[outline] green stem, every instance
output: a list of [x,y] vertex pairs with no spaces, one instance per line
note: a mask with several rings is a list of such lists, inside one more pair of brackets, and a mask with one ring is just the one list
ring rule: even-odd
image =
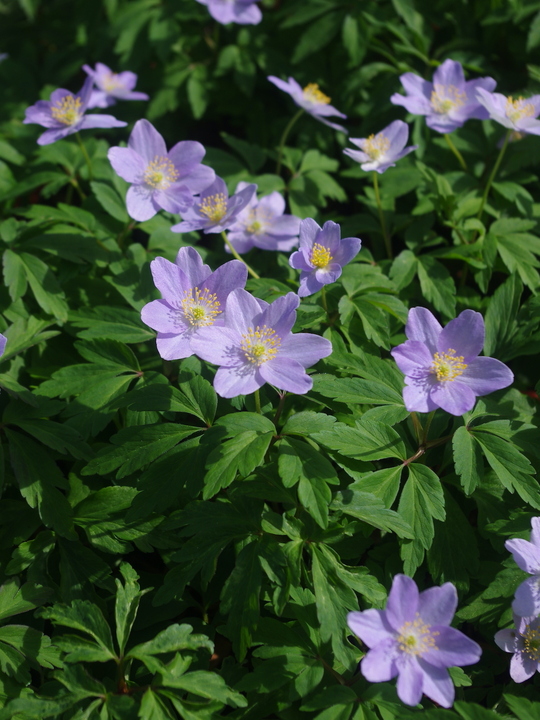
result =
[[463,157],[453,142],[450,135],[445,132],[444,137],[450,149],[458,160],[463,170],[467,173],[468,169],[466,163]]
[[283,391],[279,393],[280,398],[273,421],[273,423],[277,428],[277,424],[281,416],[284,407],[285,399],[288,391]]
[[393,256],[390,238],[388,234],[381,202],[377,172],[373,170],[373,184],[379,215],[380,223],[387,254],[389,259],[393,259]]
[[413,425],[415,432],[416,438],[419,443],[422,436],[423,432],[422,426],[416,412],[412,411],[410,415]]
[[491,186],[495,178],[507,148],[512,131],[508,130],[503,144],[498,157],[486,184],[477,218],[481,220],[485,204],[487,200]]
[[261,408],[260,395],[258,388],[254,393],[255,409],[258,414],[262,414]]
[[282,156],[285,143],[290,132],[292,128],[304,111],[303,109],[300,109],[291,119],[285,128],[281,137],[278,152],[278,157],[275,174],[280,175],[282,163]]
[[321,290],[321,297],[322,305],[328,317],[329,314],[326,295],[326,288],[323,284],[323,286]]
[[87,151],[83,143],[79,133],[77,132],[75,136],[80,147],[86,162],[88,168],[89,178],[90,182],[92,180],[93,174],[91,161]]
[[426,445],[429,431],[433,418],[435,414],[435,411],[433,411],[429,413],[423,432],[422,441],[421,440],[421,445]]
[[245,261],[238,253],[232,244],[229,240],[225,232],[226,231],[222,231],[222,236],[226,244],[235,258],[245,264],[249,274],[255,279],[260,279],[260,277]]

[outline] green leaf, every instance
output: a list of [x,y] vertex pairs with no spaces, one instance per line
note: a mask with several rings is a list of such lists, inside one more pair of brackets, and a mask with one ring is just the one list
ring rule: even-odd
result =
[[460,477],[462,485],[466,494],[470,496],[477,486],[482,483],[483,473],[483,461],[479,447],[467,427],[463,426],[457,429],[452,438],[453,454],[456,472]]
[[374,495],[357,489],[357,483],[351,485],[345,490],[338,492],[331,506],[333,510],[339,510],[346,514],[361,520],[384,531],[395,532],[399,537],[411,539],[415,537],[412,529],[408,522],[398,513],[386,508],[383,502]]
[[125,223],[129,222],[129,217],[125,207],[125,202],[112,187],[104,183],[95,181],[90,183],[92,190],[100,204],[108,214],[120,222]]
[[65,299],[65,295],[61,289],[55,276],[49,267],[43,262],[35,256],[24,252],[20,252],[20,259],[24,266],[28,282],[36,299],[37,302],[45,312],[55,317],[61,322],[66,322],[68,317],[68,307]]
[[116,660],[116,654],[110,629],[100,609],[91,602],[84,600],[74,600],[70,605],[56,604],[51,608],[44,609],[41,613],[42,617],[51,621],[55,624],[72,628],[90,636],[94,641],[101,651],[104,659]]
[[187,650],[197,650],[203,647],[211,653],[214,649],[214,644],[209,640],[207,636],[200,634],[193,634],[193,627],[188,624],[172,624],[164,630],[158,633],[152,640],[138,645],[134,647],[127,653],[126,657],[132,657],[141,658],[145,656],[151,656]]
[[504,360],[511,349],[512,339],[517,331],[516,317],[519,309],[523,288],[523,284],[517,275],[513,274],[501,285],[497,289],[491,299],[486,313],[485,322],[486,337],[484,347],[485,356],[496,356]]
[[41,605],[51,598],[52,592],[49,588],[39,586],[32,583],[26,583],[20,587],[17,578],[11,578],[0,586],[0,620],[4,620],[15,615],[23,613],[33,609]]
[[124,579],[124,585],[120,580],[116,579],[116,587],[117,587],[115,608],[116,634],[120,655],[123,655],[136,617],[141,597],[151,589],[141,592],[139,584],[137,583],[138,575],[128,563],[122,563],[120,566],[120,571]]
[[356,492],[367,493],[371,494],[381,499],[386,507],[390,508],[398,494],[400,486],[400,482],[403,469],[403,465],[399,465],[394,467],[386,468],[369,473],[364,473],[362,477],[356,480],[348,489]]
[[456,297],[456,289],[454,281],[446,269],[446,267],[429,255],[422,255],[417,258],[418,264],[418,276],[422,292],[425,298],[440,312],[448,318],[453,318],[455,315]]
[[313,439],[317,442],[348,457],[357,458],[365,461],[382,459],[394,457],[404,461],[407,457],[407,450],[401,437],[393,428],[378,422],[363,418],[356,422],[355,429],[342,423],[336,423],[331,432],[326,431],[312,434]]
[[162,672],[162,682],[164,686],[182,690],[209,699],[216,700],[234,707],[247,707],[247,700],[241,694],[228,688],[223,677],[214,673],[201,670],[196,670],[180,676],[176,676],[171,673]]

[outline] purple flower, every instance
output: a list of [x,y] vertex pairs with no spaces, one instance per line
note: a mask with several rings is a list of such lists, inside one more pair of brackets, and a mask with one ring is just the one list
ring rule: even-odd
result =
[[[230,226],[228,238],[238,253],[246,253],[255,246],[265,250],[282,251],[291,251],[298,243],[298,236],[301,219],[292,215],[284,214],[285,208],[285,200],[279,192],[275,191],[257,200],[254,194],[237,216],[235,222]],[[247,187],[249,183],[239,182],[236,189],[237,193]]]
[[409,131],[408,124],[397,119],[376,135],[371,135],[367,138],[356,139],[350,138],[351,142],[362,150],[345,149],[343,152],[361,164],[361,169],[365,171],[375,171],[382,173],[390,167],[395,166],[395,162],[414,150],[419,146],[405,147],[408,139]]
[[143,322],[158,332],[157,339],[157,348],[161,357],[166,360],[173,360],[187,357],[193,354],[192,343],[202,328],[223,324],[223,312],[227,297],[232,290],[244,287],[247,279],[247,270],[245,264],[237,260],[233,260],[222,265],[214,273],[204,264],[198,252],[192,246],[179,249],[175,264],[159,256],[151,262],[151,269],[155,285],[162,294],[163,299],[151,301],[142,308],[141,315]]
[[452,414],[458,416],[472,409],[475,403],[476,396],[481,396],[506,387],[513,382],[513,374],[506,365],[496,359],[478,356],[484,345],[484,322],[481,314],[472,310],[465,310],[443,329],[430,311],[420,306],[410,309],[405,330],[408,341],[394,348],[391,352],[399,368],[405,375],[406,386],[402,392],[407,411],[430,412],[439,407]]
[[540,671],[540,618],[536,616],[530,617],[520,617],[514,614],[515,629],[505,629],[497,632],[494,637],[496,643],[503,651],[514,653],[510,663],[510,676],[517,683],[521,683],[533,676],[536,671]]
[[215,174],[211,168],[201,165],[201,161],[205,154],[205,148],[198,142],[184,141],[178,143],[168,152],[163,138],[147,120],[139,120],[135,125],[129,139],[127,148],[114,147],[109,150],[108,157],[116,173],[126,181],[132,183],[127,193],[126,202],[129,215],[137,221],[144,221],[153,217],[161,208],[172,213],[177,213],[185,210],[193,204],[193,194],[198,193],[214,180]]
[[196,0],[200,3],[207,6],[210,14],[216,21],[222,24],[234,23],[241,24],[258,24],[262,18],[261,10],[254,3],[260,0]]
[[100,128],[125,127],[127,123],[116,119],[110,115],[96,114],[85,116],[85,112],[88,107],[93,85],[93,79],[88,77],[80,91],[75,95],[64,89],[57,89],[50,95],[50,101],[41,100],[26,109],[24,124],[38,124],[48,128],[38,139],[38,145],[47,145],[83,129]]
[[0,333],[0,357],[4,354],[7,341],[7,339],[4,335]]
[[394,578],[385,610],[370,609],[362,612],[351,612],[348,616],[348,626],[370,649],[362,661],[360,667],[362,673],[369,682],[386,682],[398,675],[397,694],[405,704],[413,706],[419,703],[423,693],[433,701],[446,708],[451,707],[454,700],[454,687],[447,671],[448,667],[468,665],[478,662],[481,652],[480,646],[450,625],[457,606],[457,594],[454,585],[446,583],[440,587],[433,587],[420,593],[414,581],[405,575],[398,574]]
[[540,94],[527,98],[519,97],[515,99],[496,93],[487,92],[479,88],[476,93],[477,99],[486,110],[489,117],[505,127],[518,132],[540,135],[540,121],[535,120],[540,113]]
[[183,221],[171,227],[171,231],[180,233],[201,230],[205,233],[215,233],[222,232],[233,224],[241,210],[246,206],[256,191],[257,185],[253,184],[248,184],[241,190],[229,198],[227,187],[223,179],[216,176],[214,181],[200,193],[200,197],[195,202],[193,206],[182,212]]
[[433,76],[433,84],[412,73],[406,73],[399,78],[408,95],[404,96],[397,93],[391,96],[390,101],[395,104],[404,106],[411,114],[426,115],[426,122],[429,127],[441,133],[449,133],[460,127],[469,119],[486,119],[488,115],[476,94],[477,89],[494,90],[497,81],[488,77],[465,81],[462,65],[458,62],[448,59],[438,67]]
[[98,89],[93,89],[87,108],[105,108],[115,104],[117,100],[148,100],[149,96],[145,93],[133,91],[137,81],[137,75],[128,71],[115,73],[105,65],[98,62],[94,71],[89,65],[84,65],[83,69],[93,80]]
[[331,99],[319,90],[319,86],[314,83],[309,83],[303,90],[294,78],[289,77],[288,83],[274,76],[268,76],[268,80],[285,92],[290,94],[296,104],[317,119],[326,125],[335,129],[346,133],[348,131],[342,126],[324,119],[329,116],[337,116],[345,119],[347,116],[340,112],[330,104]]
[[254,392],[267,382],[279,389],[298,394],[304,394],[312,388],[313,382],[304,370],[332,353],[332,342],[319,336],[307,333],[292,334],[291,330],[295,321],[299,298],[294,292],[280,297],[270,304],[255,298],[243,289],[232,291],[227,300],[223,327],[202,328],[192,342],[193,351],[201,358],[219,366],[214,382],[214,388],[220,396],[230,398]]
[[512,606],[514,613],[522,617],[536,616],[540,614],[540,516],[531,519],[531,529],[530,542],[522,539],[512,539],[505,542],[506,549],[512,553],[514,561],[524,571],[532,575],[517,588]]
[[301,271],[298,295],[302,297],[308,296],[318,291],[325,285],[335,282],[341,275],[343,266],[352,260],[360,250],[361,240],[357,238],[348,238],[340,239],[340,225],[331,221],[327,221],[322,228],[311,218],[305,218],[300,225],[300,248],[290,256],[289,263],[292,267]]

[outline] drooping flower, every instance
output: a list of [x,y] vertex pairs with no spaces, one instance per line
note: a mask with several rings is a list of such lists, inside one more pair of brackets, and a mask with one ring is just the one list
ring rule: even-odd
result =
[[181,223],[171,227],[171,231],[180,233],[201,230],[205,233],[218,233],[232,226],[240,212],[248,203],[257,189],[257,184],[248,184],[241,190],[229,198],[227,187],[223,179],[216,176],[214,181],[202,191],[191,207],[181,213],[183,219]]
[[540,95],[535,95],[529,98],[517,97],[519,98],[507,97],[499,93],[488,92],[480,88],[476,92],[477,100],[485,109],[489,117],[505,127],[517,132],[540,135],[540,121],[536,119],[540,113]]
[[142,308],[141,317],[144,323],[158,332],[157,339],[157,348],[161,357],[166,360],[174,360],[184,358],[193,354],[192,343],[202,328],[222,325],[226,299],[231,291],[244,287],[247,279],[247,270],[245,264],[237,260],[228,261],[213,272],[208,265],[204,264],[198,252],[192,247],[180,248],[174,264],[159,256],[151,262],[151,269],[155,285],[162,295],[162,299],[151,301]]
[[318,84],[310,83],[303,89],[294,78],[290,77],[286,82],[274,76],[268,76],[268,80],[270,81],[280,89],[289,94],[297,105],[321,122],[332,128],[346,133],[348,131],[344,127],[340,125],[327,120],[327,116],[335,116],[346,119],[347,116],[340,112],[330,104],[331,98],[325,95],[319,88]]
[[[254,194],[237,216],[235,222],[230,226],[228,238],[237,252],[241,254],[247,252],[254,247],[275,251],[291,251],[298,243],[298,236],[301,219],[292,215],[285,214],[285,200],[279,192],[275,191],[259,199]],[[243,181],[237,184],[236,193],[246,188],[249,184]]]
[[477,396],[482,396],[508,386],[513,382],[513,374],[507,366],[494,358],[478,357],[484,345],[485,329],[482,315],[472,310],[465,310],[443,329],[430,311],[420,306],[410,309],[405,330],[408,340],[390,351],[399,368],[405,375],[406,386],[402,392],[407,411],[430,412],[439,407],[457,417],[473,408]]
[[536,671],[540,671],[540,618],[536,615],[532,617],[521,617],[514,614],[515,629],[505,629],[497,632],[494,637],[496,643],[503,651],[514,653],[510,663],[510,676],[517,683],[521,683],[533,676]]
[[88,104],[88,108],[105,108],[115,104],[117,100],[148,100],[149,96],[145,93],[134,91],[134,88],[137,82],[137,76],[134,72],[127,71],[116,73],[104,64],[97,62],[94,70],[88,65],[82,66],[86,73],[93,79],[96,86],[93,90]]
[[226,398],[252,393],[268,382],[279,389],[298,394],[304,394],[311,389],[313,382],[304,370],[332,353],[331,341],[310,333],[291,334],[300,298],[294,292],[280,297],[270,304],[255,298],[244,290],[233,290],[227,300],[223,326],[202,328],[192,342],[193,351],[203,359],[219,366],[214,381],[214,388],[219,395]]
[[128,123],[118,120],[110,115],[97,114],[85,115],[89,102],[93,86],[93,79],[88,77],[80,91],[74,94],[64,89],[56,89],[51,95],[49,101],[41,100],[26,109],[24,124],[39,124],[48,129],[37,139],[38,145],[47,145],[83,129],[123,127]]
[[262,18],[262,14],[260,8],[254,4],[260,0],[198,0],[196,1],[208,7],[209,14],[218,22],[222,24],[234,23],[241,24],[258,24]]
[[345,149],[343,152],[361,164],[361,169],[367,172],[376,171],[381,174],[387,169],[394,166],[397,161],[419,147],[415,146],[405,147],[408,139],[409,131],[408,124],[397,119],[380,132],[367,138],[354,139],[349,138],[352,143],[361,149],[359,150]]
[[181,141],[167,151],[164,139],[148,120],[139,120],[135,125],[129,139],[127,148],[114,147],[109,150],[108,157],[116,173],[126,181],[132,183],[127,193],[126,202],[129,215],[138,222],[150,219],[161,209],[174,213],[182,212],[193,204],[193,195],[201,191],[214,180],[215,174],[212,169],[201,164],[206,149],[199,143],[191,141]]
[[496,81],[488,77],[465,81],[463,69],[459,62],[447,59],[434,71],[433,82],[429,82],[413,73],[406,73],[399,78],[407,94],[406,97],[395,92],[389,100],[394,104],[404,106],[411,114],[426,115],[426,124],[431,128],[442,133],[449,133],[460,127],[469,119],[487,119],[488,115],[476,94],[477,89],[492,91],[496,86]]
[[457,606],[457,593],[453,583],[448,583],[419,592],[415,581],[404,575],[398,574],[394,578],[385,610],[370,609],[365,611],[348,613],[348,626],[368,646],[369,651],[360,663],[361,672],[369,682],[386,682],[398,676],[397,691],[399,697],[405,704],[413,706],[419,703],[422,693],[445,708],[452,707],[455,694],[454,686],[446,668],[474,664],[480,659],[481,647],[450,625]]
[[339,224],[329,221],[324,224],[322,228],[311,218],[305,218],[300,225],[300,242],[299,249],[290,256],[289,263],[292,267],[301,271],[298,295],[302,297],[308,296],[320,290],[325,285],[335,282],[341,275],[343,266],[352,260],[360,250],[361,240],[357,238],[340,238],[341,232]]
[[522,539],[512,539],[505,542],[506,549],[511,552],[514,560],[520,568],[533,576],[526,580],[517,588],[512,606],[514,613],[522,617],[536,616],[540,614],[540,517],[536,517],[531,520],[532,531],[531,529],[530,542]]

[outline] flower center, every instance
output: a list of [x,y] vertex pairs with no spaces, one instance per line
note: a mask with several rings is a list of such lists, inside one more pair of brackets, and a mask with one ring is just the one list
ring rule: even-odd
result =
[[526,652],[532,660],[540,661],[540,630],[537,628],[532,629],[531,625],[528,625],[525,630],[522,636],[524,641],[524,652]]
[[110,93],[122,87],[122,82],[118,78],[118,74],[111,72],[105,75],[101,81],[101,85],[106,92]]
[[81,107],[81,99],[72,95],[66,95],[63,99],[56,102],[54,106],[51,107],[51,114],[54,119],[66,125],[71,126],[78,122],[82,114],[80,109]]
[[434,353],[433,360],[430,370],[431,374],[436,374],[438,382],[453,381],[459,376],[463,374],[463,370],[467,368],[467,364],[463,363],[464,357],[455,355],[456,351],[453,349],[448,349],[447,353]]
[[511,96],[506,99],[506,115],[513,123],[525,117],[535,117],[535,109],[533,105],[529,103],[522,97],[518,97],[515,101]]
[[178,179],[179,174],[174,165],[168,157],[164,156],[155,156],[146,168],[144,175],[144,180],[147,185],[158,190],[165,190]]
[[455,85],[443,85],[435,83],[430,100],[434,111],[438,114],[444,115],[456,108],[464,105],[467,98],[466,93],[461,91]]
[[405,623],[400,629],[397,639],[399,650],[411,655],[422,655],[426,652],[433,649],[437,649],[435,638],[439,633],[431,631],[430,627],[423,622],[417,613],[414,621]]
[[181,304],[184,317],[187,323],[196,328],[208,326],[213,324],[217,315],[221,312],[220,307],[220,303],[217,298],[216,294],[210,293],[206,287],[202,291],[197,287],[185,292]]
[[326,268],[333,258],[328,249],[319,243],[315,243],[313,246],[310,257],[311,264],[320,269]]
[[365,140],[363,149],[369,156],[372,160],[377,160],[389,150],[390,146],[390,142],[382,132],[376,135],[372,134]]
[[332,99],[320,91],[318,84],[314,83],[309,83],[303,90],[303,95],[305,100],[315,103],[320,104],[329,104]]
[[219,193],[212,195],[210,195],[204,198],[199,205],[199,212],[204,215],[213,222],[217,222],[223,218],[227,211],[227,196],[223,193]]
[[262,327],[258,326],[254,329],[250,327],[247,334],[242,335],[242,339],[241,348],[247,360],[251,363],[258,366],[267,361],[273,358],[277,355],[281,341],[279,337],[274,330],[264,325]]

